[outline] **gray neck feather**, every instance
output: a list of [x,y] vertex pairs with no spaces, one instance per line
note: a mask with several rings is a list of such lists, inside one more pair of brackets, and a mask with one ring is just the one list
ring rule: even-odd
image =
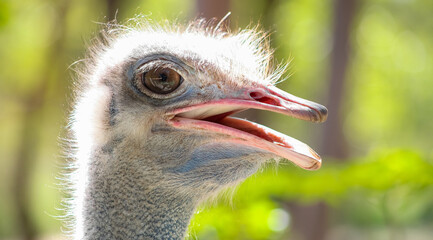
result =
[[[145,174],[128,160],[108,159],[104,161],[100,156],[95,159],[89,170],[89,180],[83,201],[83,231],[85,239],[183,239],[194,210],[196,201],[183,195],[169,192],[157,185],[158,177],[151,174]],[[105,164],[97,164],[103,162]]]

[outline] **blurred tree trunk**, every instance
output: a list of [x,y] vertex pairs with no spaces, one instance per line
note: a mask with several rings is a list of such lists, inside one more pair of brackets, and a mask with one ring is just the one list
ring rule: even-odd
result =
[[34,163],[34,158],[37,154],[39,133],[37,130],[39,129],[37,124],[40,117],[40,113],[42,106],[42,100],[45,94],[46,89],[46,85],[43,84],[24,100],[23,128],[20,136],[21,140],[17,149],[13,179],[14,177],[12,197],[14,200],[17,211],[17,217],[19,229],[23,239],[28,240],[35,239],[37,234],[36,224],[32,220],[30,208],[31,199],[29,195],[30,189],[30,180]]
[[215,18],[219,20],[227,14],[230,10],[230,0],[197,0],[196,3],[196,11],[198,15],[199,16],[204,18],[207,19]]
[[40,84],[36,89],[23,98],[23,127],[20,138],[21,139],[17,149],[13,179],[13,183],[12,196],[16,205],[18,223],[20,227],[22,238],[26,240],[31,240],[36,238],[37,228],[31,217],[30,204],[32,200],[29,194],[30,190],[31,179],[37,154],[40,149],[39,138],[40,140],[40,130],[47,93],[49,88],[56,84],[57,78],[55,74],[60,66],[58,65],[59,61],[59,53],[63,53],[66,27],[66,17],[69,7],[69,0],[58,1],[54,6],[57,14],[57,20],[55,26],[50,34],[50,38],[54,40],[52,46],[47,50],[44,62],[44,66],[41,71],[41,75],[37,77]]
[[347,68],[349,61],[349,57],[351,50],[350,39],[350,33],[353,19],[356,14],[356,8],[358,5],[358,0],[337,0],[335,6],[333,49],[331,53],[331,67],[328,92],[326,105],[330,113],[327,120],[324,124],[324,133],[321,142],[321,151],[323,155],[341,161],[345,161],[349,154],[347,141],[343,132],[343,120],[345,119],[342,102],[344,103],[343,97],[345,96],[345,88]]
[[111,21],[116,19],[117,18],[117,14],[120,6],[120,1],[118,0],[105,0],[107,8],[107,13],[108,21]]
[[[348,156],[348,149],[346,140],[343,131],[343,121],[345,118],[342,105],[345,94],[345,89],[346,75],[350,51],[351,53],[350,38],[351,24],[356,12],[357,0],[336,0],[334,3],[334,20],[333,49],[331,55],[331,60],[329,80],[329,87],[327,90],[327,99],[325,103],[329,111],[328,119],[323,128],[324,130],[320,142],[320,153],[324,156],[330,159],[337,159],[343,162]],[[289,208],[293,218],[293,235],[294,239],[307,240],[320,240],[325,239],[328,228],[328,221],[330,209],[325,202],[320,202],[312,205],[302,205],[298,203],[289,203]]]

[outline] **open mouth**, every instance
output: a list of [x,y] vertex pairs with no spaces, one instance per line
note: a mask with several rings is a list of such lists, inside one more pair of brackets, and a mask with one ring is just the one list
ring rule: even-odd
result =
[[320,105],[294,96],[286,93],[274,87],[267,87],[248,91],[243,95],[242,99],[231,99],[233,98],[222,99],[177,109],[171,113],[172,117],[170,122],[174,127],[181,128],[203,130],[222,134],[230,136],[227,141],[254,147],[268,151],[280,157],[288,159],[297,165],[305,169],[314,170],[320,168],[321,163],[321,159],[319,155],[307,145],[293,138],[262,125],[243,119],[232,117],[230,115],[251,108],[271,111],[280,113],[304,120],[316,122],[323,122],[326,118],[327,112],[326,108]]

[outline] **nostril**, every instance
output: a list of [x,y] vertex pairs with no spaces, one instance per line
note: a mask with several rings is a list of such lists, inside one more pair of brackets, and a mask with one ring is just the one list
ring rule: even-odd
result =
[[251,92],[249,93],[250,97],[252,97],[253,99],[257,99],[263,97],[263,93],[257,92]]
[[270,97],[266,96],[267,95],[261,92],[251,92],[249,93],[250,97],[259,102],[272,105],[279,105],[277,100],[274,99]]

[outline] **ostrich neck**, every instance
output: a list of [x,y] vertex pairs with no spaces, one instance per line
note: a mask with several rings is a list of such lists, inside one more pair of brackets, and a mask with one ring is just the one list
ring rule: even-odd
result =
[[[190,219],[193,214],[195,207],[194,201],[183,196],[176,195],[162,188],[156,183],[157,179],[141,172],[133,166],[110,158],[98,165],[101,161],[100,157],[89,166],[87,188],[82,199],[82,218],[78,239],[180,239],[184,238]],[[117,162],[114,164],[106,164],[110,162]],[[80,222],[80,215],[77,220]]]

